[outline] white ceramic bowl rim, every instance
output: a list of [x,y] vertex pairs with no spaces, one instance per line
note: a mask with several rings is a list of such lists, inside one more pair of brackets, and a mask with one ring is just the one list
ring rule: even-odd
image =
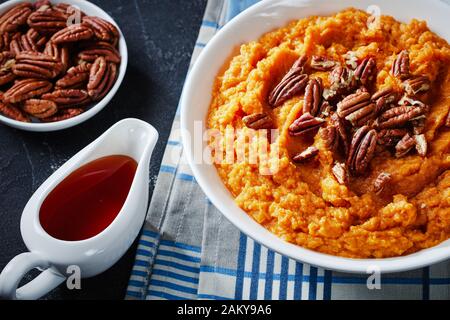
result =
[[[196,161],[195,148],[191,140],[195,121],[203,121],[203,130],[205,130],[205,121],[210,102],[213,82],[222,67],[222,63],[228,59],[235,48],[241,44],[257,39],[264,33],[285,25],[290,21],[312,15],[330,14],[348,7],[356,7],[364,10],[373,4],[373,0],[343,0],[339,1],[321,0],[265,0],[242,12],[219,31],[203,50],[188,76],[184,88],[181,103],[181,132],[186,155],[197,182],[211,201],[226,217],[230,221],[243,232],[258,242],[277,252],[300,261],[328,269],[354,273],[368,273],[377,270],[381,272],[396,272],[414,269],[433,264],[450,258],[450,239],[434,247],[405,256],[381,259],[351,259],[320,253],[286,242],[272,234],[253,220],[235,204],[233,198],[221,181],[214,166]],[[450,7],[438,0],[399,0],[395,1],[378,0],[377,4],[383,14],[391,15],[401,21],[409,21],[412,17],[426,20],[430,28],[449,41],[450,31],[446,28],[450,14]]]
[[[120,34],[119,47],[119,51],[121,55],[121,63],[119,69],[119,73],[115,83],[107,95],[101,100],[93,104],[84,112],[77,116],[65,120],[48,123],[28,123],[15,120],[0,114],[0,122],[18,129],[30,131],[39,131],[43,132],[48,131],[53,131],[65,129],[81,123],[91,118],[106,106],[118,90],[124,78],[128,62],[128,56],[127,45],[124,36],[116,22],[106,12],[96,5],[85,0],[51,0],[52,3],[58,3],[62,2],[77,6],[83,11],[89,15],[92,15],[100,17],[114,24],[118,29]],[[11,0],[1,4],[0,5],[0,13],[21,2],[24,0]]]

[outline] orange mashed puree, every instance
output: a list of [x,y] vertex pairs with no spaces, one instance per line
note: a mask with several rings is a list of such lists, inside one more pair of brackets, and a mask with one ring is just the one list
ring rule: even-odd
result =
[[[358,258],[380,258],[404,255],[436,245],[450,237],[450,130],[444,124],[450,105],[450,76],[448,64],[450,60],[450,45],[428,29],[426,22],[415,20],[403,24],[388,16],[381,16],[378,27],[367,27],[368,13],[353,9],[347,9],[332,16],[324,17],[315,16],[292,22],[284,27],[264,35],[258,40],[242,45],[239,54],[233,57],[216,81],[207,122],[208,128],[216,129],[223,133],[230,129],[250,130],[243,125],[242,117],[248,114],[265,112],[270,114],[281,132],[270,147],[279,147],[279,170],[271,175],[260,174],[260,165],[244,161],[224,162],[216,164],[219,175],[234,197],[237,204],[259,223],[282,239],[313,250],[334,255]],[[356,179],[348,186],[339,184],[332,175],[333,155],[324,146],[319,134],[315,136],[313,143],[320,150],[318,162],[295,165],[289,160],[292,154],[305,148],[301,141],[288,135],[288,127],[302,112],[303,94],[291,98],[278,108],[272,109],[267,102],[267,96],[300,55],[323,55],[345,64],[345,54],[350,51],[360,59],[369,56],[375,57],[378,71],[376,88],[391,85],[395,87],[402,85],[389,71],[397,53],[405,49],[409,51],[412,75],[428,75],[432,88],[424,101],[431,106],[424,133],[429,145],[429,152],[425,158],[412,154],[402,158],[377,154],[370,165],[370,175]],[[387,191],[380,196],[370,191],[374,180],[381,171],[393,175]],[[328,73],[317,71],[314,75],[322,78],[325,87],[329,86]],[[250,140],[249,144],[264,144],[263,138]]]

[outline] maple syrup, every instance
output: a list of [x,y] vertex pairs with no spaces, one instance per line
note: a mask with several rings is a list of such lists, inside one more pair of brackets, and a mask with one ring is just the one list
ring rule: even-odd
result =
[[98,234],[108,227],[116,217],[123,206],[129,192],[137,167],[137,163],[133,158],[122,155],[111,155],[94,160],[78,168],[57,185],[48,195],[41,206],[39,216],[41,225],[48,234],[57,239],[69,241],[76,241],[88,239]]

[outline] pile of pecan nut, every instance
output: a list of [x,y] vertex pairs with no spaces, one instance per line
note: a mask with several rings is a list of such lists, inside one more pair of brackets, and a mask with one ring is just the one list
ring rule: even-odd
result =
[[61,121],[79,115],[91,104],[102,99],[110,90],[116,79],[121,58],[118,50],[119,32],[114,25],[98,17],[88,16],[78,9],[67,4],[60,3],[53,5],[48,1],[42,0],[34,3],[24,2],[13,7],[0,16],[0,113],[15,120],[26,122],[36,121],[47,122]]
[[[352,177],[365,175],[372,159],[377,152],[390,151],[393,156],[402,157],[415,150],[420,156],[425,157],[427,153],[427,142],[423,132],[427,115],[430,108],[420,100],[421,95],[430,89],[430,80],[425,76],[413,76],[410,72],[409,54],[405,49],[397,55],[391,70],[392,76],[398,78],[402,88],[385,87],[375,92],[374,88],[377,74],[377,65],[374,57],[367,57],[361,60],[352,67],[350,63],[341,64],[322,56],[300,57],[277,85],[273,88],[268,97],[268,104],[273,108],[279,107],[287,100],[304,92],[303,112],[288,128],[290,136],[312,137],[319,133],[327,148],[333,152],[335,161],[332,171],[339,184],[347,184]],[[255,129],[270,129],[275,127],[270,114],[264,113],[246,115],[243,119],[245,126]],[[294,163],[301,163],[311,160],[320,153],[316,146],[311,146],[291,158]],[[373,189],[376,193],[380,193],[392,177],[388,172],[382,172],[375,180]],[[329,72],[330,88],[324,88],[321,78],[308,76],[315,70]],[[450,127],[450,113],[445,124]]]

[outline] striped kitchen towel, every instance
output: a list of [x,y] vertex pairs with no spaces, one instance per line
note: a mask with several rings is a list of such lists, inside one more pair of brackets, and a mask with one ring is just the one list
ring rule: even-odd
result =
[[[450,261],[418,270],[381,276],[381,290],[369,290],[366,284],[367,276],[347,274],[329,271],[298,262],[271,251],[240,232],[224,218],[205,196],[193,177],[183,154],[179,126],[179,113],[177,112],[166,149],[145,224],[140,239],[126,294],[127,299],[341,299],[450,299]],[[257,1],[253,0],[209,0],[192,57],[192,64],[204,46],[224,24],[240,12]]]

